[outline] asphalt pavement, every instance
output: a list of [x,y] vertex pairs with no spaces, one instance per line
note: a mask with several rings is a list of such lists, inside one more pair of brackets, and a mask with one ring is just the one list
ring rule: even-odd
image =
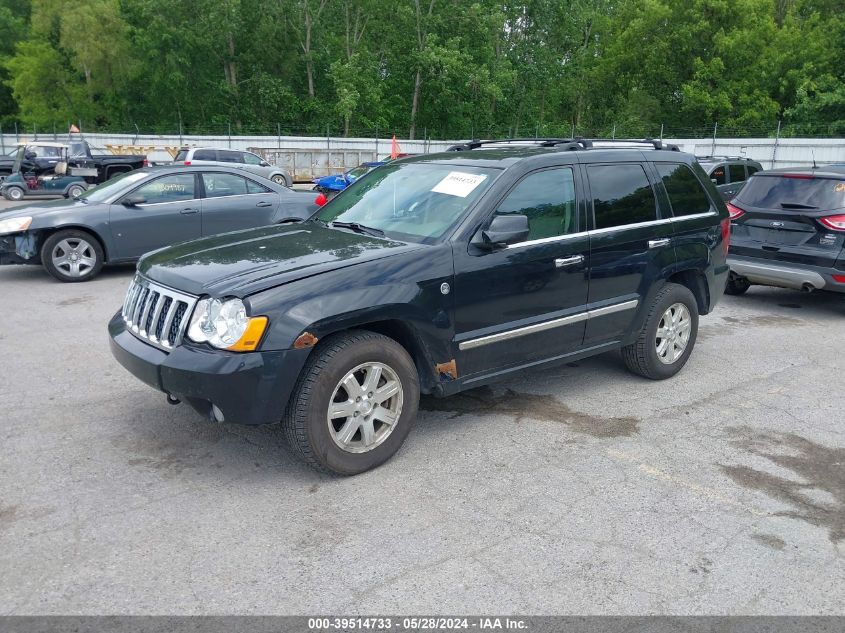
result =
[[615,353],[535,372],[446,400],[425,399],[416,426],[402,450],[384,467],[351,479],[323,476],[292,459],[277,428],[212,424],[136,380],[112,359],[105,324],[121,304],[133,267],[108,269],[92,283],[60,284],[38,267],[0,267],[0,433],[0,614],[396,614],[413,613],[654,614],[842,614],[845,610],[845,393],[842,388],[845,297],[754,287],[743,297],[726,297],[715,313],[702,319],[698,343],[684,372],[667,382],[652,382],[628,374]]

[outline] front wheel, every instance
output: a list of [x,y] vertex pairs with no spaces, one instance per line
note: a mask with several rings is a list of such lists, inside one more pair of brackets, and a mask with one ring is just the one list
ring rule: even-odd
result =
[[15,186],[10,186],[5,190],[4,195],[7,200],[14,201],[19,201],[23,199],[25,194],[24,190],[22,188]]
[[408,435],[416,417],[419,398],[419,381],[414,362],[402,346],[388,337],[367,331],[351,331],[326,338],[315,348],[298,381],[283,420],[286,439],[298,457],[319,470],[342,475],[355,475],[379,466],[396,453]]
[[282,174],[276,174],[271,177],[271,180],[277,184],[290,188],[293,184]]
[[622,348],[622,355],[628,369],[634,373],[653,380],[670,378],[679,372],[688,360],[696,341],[699,317],[696,299],[687,287],[669,282],[657,294],[638,338],[634,343]]
[[49,236],[45,241],[41,250],[41,259],[45,268],[50,275],[62,282],[83,282],[94,278],[101,270],[104,260],[104,252],[98,240],[88,233],[80,230],[71,229],[59,231]]
[[73,185],[68,189],[67,196],[68,198],[73,199],[77,198],[82,195],[85,191],[84,187],[80,185]]

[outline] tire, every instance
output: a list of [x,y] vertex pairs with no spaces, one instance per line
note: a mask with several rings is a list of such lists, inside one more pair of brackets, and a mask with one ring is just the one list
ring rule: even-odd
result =
[[67,196],[69,199],[73,199],[83,194],[86,190],[83,186],[79,185],[73,185],[68,188]]
[[9,186],[4,192],[4,196],[7,200],[14,201],[19,201],[23,199],[25,195],[24,191],[21,187],[13,186]]
[[[687,362],[696,342],[699,317],[696,299],[688,288],[674,283],[667,283],[658,293],[653,302],[643,327],[636,341],[632,344],[622,348],[622,356],[627,367],[631,372],[649,379],[658,380],[670,378],[679,372]],[[658,338],[658,328],[671,327],[670,336]],[[670,326],[669,318],[677,318],[678,322]],[[686,328],[680,325],[688,321]],[[686,339],[682,334],[687,331]]]
[[98,275],[104,263],[104,252],[97,238],[85,231],[74,229],[66,229],[52,234],[45,241],[41,250],[41,261],[48,273],[59,281],[74,283],[88,281]]
[[750,282],[745,278],[731,272],[725,290],[725,294],[736,296],[744,294],[751,286]]
[[[383,464],[398,451],[409,433],[417,415],[419,396],[419,379],[413,360],[401,345],[388,337],[363,330],[354,330],[326,338],[313,351],[298,380],[282,421],[285,438],[297,457],[318,470],[341,475],[359,474]],[[367,395],[397,384],[402,388],[380,401]],[[351,385],[350,376],[356,388],[367,387],[367,378],[376,378],[376,390],[361,392],[345,388],[341,381]],[[330,403],[335,403],[335,417],[329,418]],[[372,424],[369,434],[363,433],[368,421]],[[395,415],[393,424],[381,421]],[[379,372],[370,373],[377,366]]]
[[290,188],[292,184],[284,174],[274,174],[270,179],[277,184]]

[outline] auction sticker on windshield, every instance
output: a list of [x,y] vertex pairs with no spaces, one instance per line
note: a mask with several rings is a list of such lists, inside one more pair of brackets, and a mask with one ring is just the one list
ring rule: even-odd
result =
[[487,175],[482,175],[459,172],[451,172],[430,190],[430,191],[465,198],[486,179]]

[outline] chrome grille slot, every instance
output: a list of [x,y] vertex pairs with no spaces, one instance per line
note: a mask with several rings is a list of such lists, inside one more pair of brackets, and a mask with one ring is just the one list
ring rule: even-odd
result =
[[169,350],[181,343],[197,298],[151,281],[137,274],[129,286],[123,306],[122,315],[128,329],[137,337],[161,349]]

